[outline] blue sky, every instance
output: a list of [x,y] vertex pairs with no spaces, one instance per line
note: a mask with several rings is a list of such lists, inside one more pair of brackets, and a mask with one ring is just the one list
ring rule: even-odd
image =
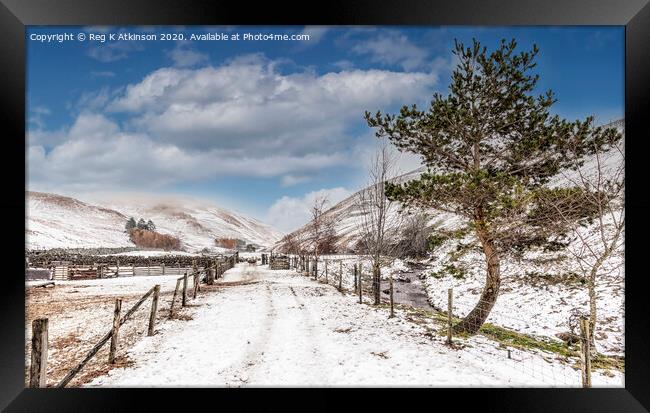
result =
[[[364,110],[397,111],[404,103],[426,105],[434,91],[446,93],[453,64],[451,50],[455,38],[468,43],[474,37],[491,49],[503,38],[515,38],[522,49],[537,44],[540,49],[536,71],[540,74],[538,93],[552,88],[558,99],[553,111],[570,119],[594,115],[601,123],[624,116],[624,28],[618,27],[176,27],[30,27],[27,31],[27,136],[28,188],[91,199],[93,194],[135,192],[183,194],[206,199],[257,218],[286,231],[307,221],[307,205],[316,194],[328,194],[333,203],[356,191],[364,182],[364,161],[377,143],[362,117]],[[292,41],[258,40],[187,41],[192,33],[251,34],[310,34],[310,40]],[[89,41],[90,33],[100,35],[127,33],[184,35],[185,41]],[[73,41],[37,41],[38,35],[72,33]],[[404,155],[399,166],[405,172],[418,166],[418,158]],[[86,34],[86,40],[78,41],[78,33]]]

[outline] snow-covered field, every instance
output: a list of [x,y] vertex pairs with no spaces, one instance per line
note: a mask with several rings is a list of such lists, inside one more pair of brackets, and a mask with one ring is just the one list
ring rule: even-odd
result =
[[[158,318],[160,323],[166,316],[178,276],[143,276],[71,281],[55,281],[55,287],[38,288],[44,281],[26,282],[26,329],[25,333],[26,345],[25,357],[27,367],[31,356],[31,320],[44,317],[49,319],[48,385],[55,385],[72,368],[81,361],[87,352],[111,329],[116,298],[123,298],[122,308],[124,312],[156,284],[161,285]],[[128,348],[146,334],[151,299],[149,299],[120,330],[120,349]],[[106,369],[107,347],[106,345],[71,383],[73,387]]]
[[[444,345],[444,337],[431,333],[430,327],[414,321],[407,310],[398,310],[396,318],[388,319],[388,310],[358,303],[356,295],[339,293],[333,286],[314,281],[292,271],[271,271],[266,267],[243,263],[230,270],[213,290],[205,289],[193,306],[183,309],[186,320],[171,320],[160,323],[154,337],[143,337],[125,352],[133,364],[116,368],[94,378],[87,386],[343,386],[347,385],[484,387],[533,386],[580,386],[580,373],[549,354],[511,350],[510,360],[504,348],[482,336],[459,340],[456,349]],[[595,372],[593,380],[595,386],[623,386],[623,375],[617,372],[608,376]]]

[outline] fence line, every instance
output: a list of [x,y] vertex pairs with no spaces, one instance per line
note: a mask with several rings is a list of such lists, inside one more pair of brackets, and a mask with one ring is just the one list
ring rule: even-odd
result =
[[[478,333],[505,346],[504,359],[507,364],[527,375],[552,385],[574,386],[578,384],[576,376],[567,373],[567,369],[550,365],[546,358],[550,355],[555,358],[566,357],[568,362],[567,368],[574,369],[577,365],[582,373],[582,386],[588,388],[591,384],[591,366],[592,352],[590,348],[589,325],[581,320],[582,329],[580,333],[561,331],[545,327],[544,330],[553,333],[562,334],[562,340],[552,337],[523,333],[504,327],[493,326],[494,331],[482,329]],[[307,277],[312,277],[320,282],[329,284],[344,292],[348,292],[357,295],[360,303],[374,303],[373,290],[377,287],[372,278],[372,269],[357,256],[342,254],[318,256],[318,262],[314,256],[306,255],[289,255],[290,268]],[[441,315],[441,335],[446,336],[445,342],[456,349],[458,341],[467,337],[454,331],[461,320],[455,312],[453,291],[449,290],[447,305],[431,309]],[[498,334],[509,332],[513,335],[519,335],[529,340],[533,346],[529,349],[512,344],[508,345],[499,340]],[[381,296],[380,304],[388,304],[390,309],[389,317],[394,316],[394,278],[391,274],[386,281],[380,278],[380,282],[388,285],[388,297]],[[530,322],[509,314],[505,315],[491,312],[492,317],[498,315],[501,319],[512,320],[528,324]],[[479,358],[481,362],[488,362],[472,351],[462,351],[465,356]],[[544,344],[552,346],[566,346],[560,354]],[[475,304],[486,304],[485,311],[493,310],[489,301],[479,302]],[[483,324],[482,317],[477,317],[476,322]],[[439,309],[447,307],[447,311]]]
[[[56,387],[65,387],[99,351],[111,339],[108,360],[109,364],[114,364],[118,345],[120,327],[126,323],[148,298],[152,296],[152,303],[148,320],[147,336],[154,335],[155,320],[158,309],[158,303],[160,292],[160,285],[156,285],[149,290],[121,317],[121,310],[122,298],[117,298],[115,302],[115,310],[111,328],[88,352],[85,357],[60,380]],[[47,335],[48,327],[48,318],[34,320],[32,324],[32,351],[29,382],[29,387],[46,387],[47,381],[46,373],[47,365],[48,339]],[[187,280],[188,275],[193,277],[194,289],[193,298],[196,298],[196,292],[200,289],[201,275],[215,270],[215,278],[221,278],[224,272],[233,267],[239,258],[236,252],[223,261],[215,259],[204,268],[198,268],[195,263],[194,270],[189,274],[185,273],[182,277],[178,278],[170,307],[170,318],[173,313],[173,307],[181,279]],[[187,285],[185,281],[183,292],[183,306],[186,305]]]

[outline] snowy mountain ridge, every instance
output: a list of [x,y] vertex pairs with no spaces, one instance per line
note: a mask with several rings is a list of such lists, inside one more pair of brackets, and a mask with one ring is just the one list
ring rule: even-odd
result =
[[186,199],[178,199],[147,197],[140,197],[132,199],[111,199],[94,202],[85,202],[74,198],[48,193],[26,191],[27,212],[26,223],[26,249],[121,247],[134,246],[124,230],[125,224],[129,217],[151,219],[155,224],[158,232],[179,237],[183,248],[189,251],[195,251],[215,246],[215,238],[236,238],[261,246],[270,246],[281,237],[282,233],[269,226],[249,217],[223,209],[209,203]]

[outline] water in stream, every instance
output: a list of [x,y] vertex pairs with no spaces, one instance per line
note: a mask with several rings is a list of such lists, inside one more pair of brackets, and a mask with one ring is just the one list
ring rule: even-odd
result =
[[[415,270],[411,270],[400,274],[399,279],[394,279],[394,302],[398,304],[410,305],[411,306],[428,310],[433,310],[433,308],[430,304],[425,290],[424,281],[419,278],[421,271]],[[386,293],[387,291],[388,282],[384,282],[382,289]],[[388,294],[384,293],[384,298],[388,299]]]

